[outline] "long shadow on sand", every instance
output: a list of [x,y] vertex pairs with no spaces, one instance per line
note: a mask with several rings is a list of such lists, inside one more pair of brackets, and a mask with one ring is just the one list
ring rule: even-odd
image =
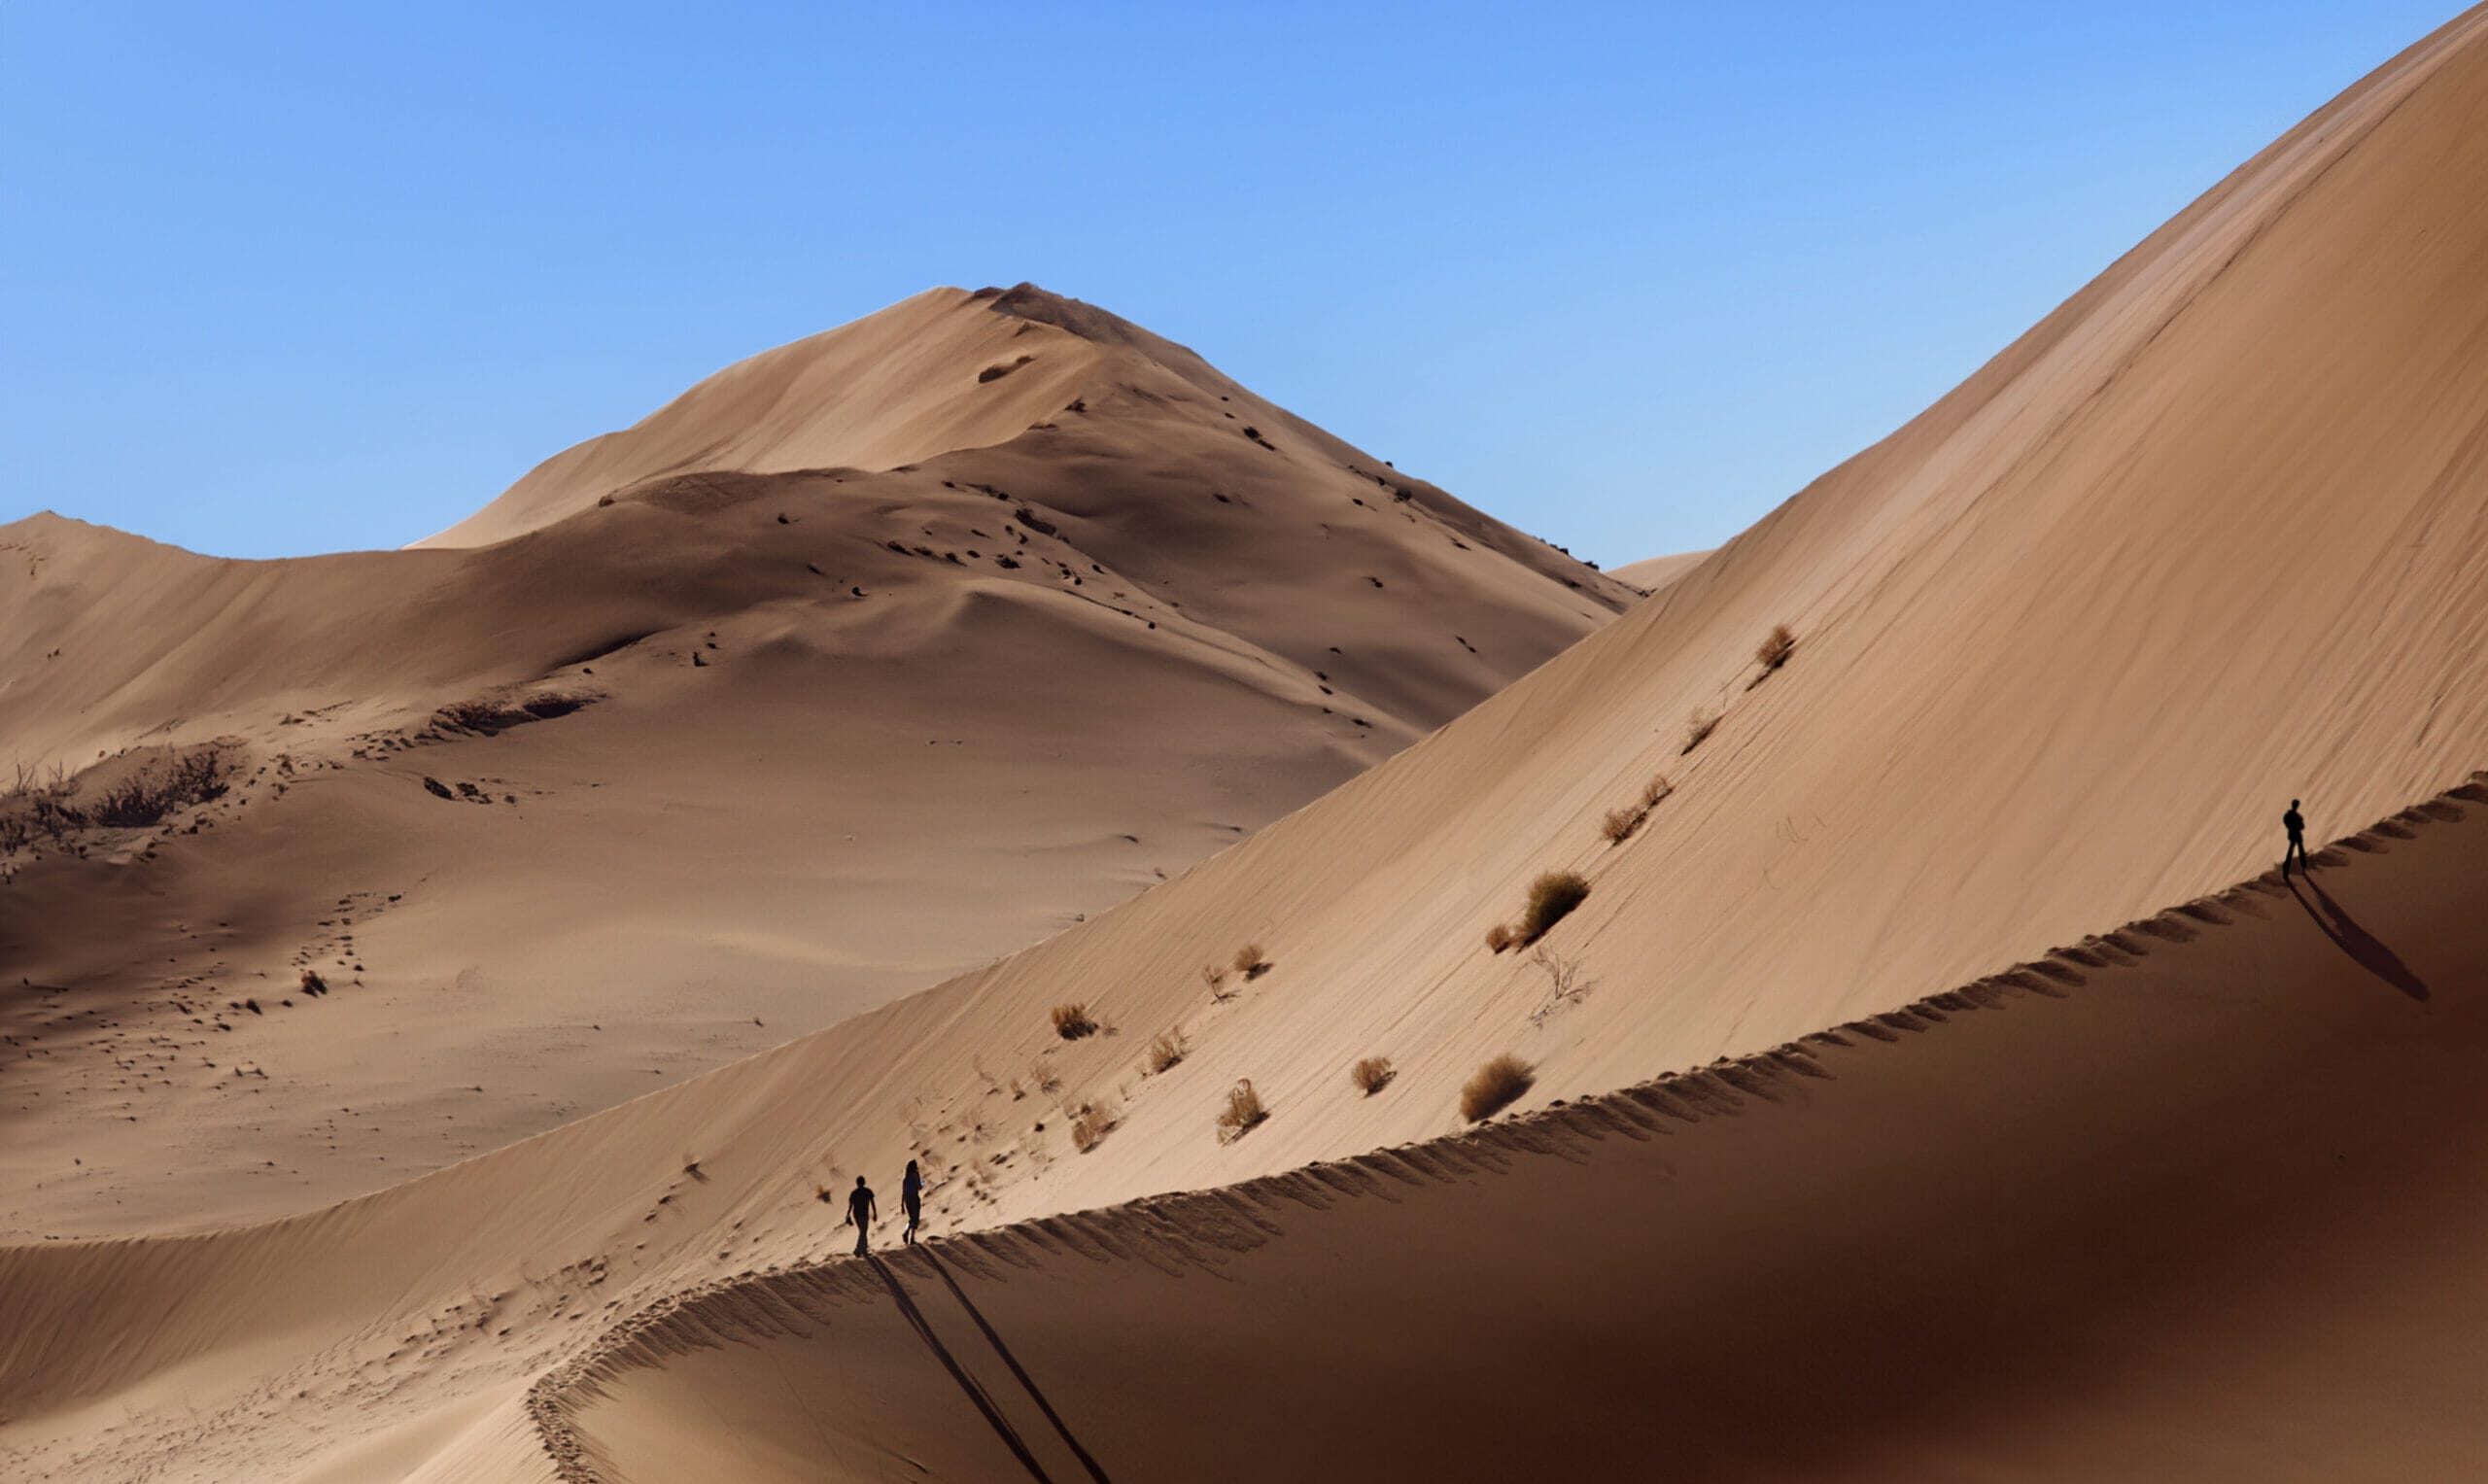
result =
[[940,1277],[996,1353],[1019,1381],[1096,1484],[1112,1484],[1107,1474],[1085,1449],[986,1319],[968,1297],[948,1267],[931,1248],[918,1246],[916,1250]]
[[977,1381],[966,1371],[937,1336],[919,1309],[880,1256],[867,1254],[867,1260],[888,1288],[901,1312],[1007,1447],[1039,1484],[1053,1484],[1050,1478],[1026,1445]]
[[[2300,878],[2284,878],[2293,895],[2324,933],[2354,961],[2414,1000],[2427,1001],[2432,997],[2429,987],[2393,950],[2367,931],[2333,899],[2301,871]],[[2306,891],[2298,889],[2302,878]]]

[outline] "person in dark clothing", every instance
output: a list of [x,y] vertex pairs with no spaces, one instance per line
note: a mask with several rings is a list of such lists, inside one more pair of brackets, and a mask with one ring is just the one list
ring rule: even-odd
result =
[[876,1197],[868,1186],[865,1177],[859,1174],[847,1202],[848,1218],[857,1228],[856,1255],[867,1255],[869,1228],[877,1214]]
[[924,1185],[916,1160],[911,1159],[908,1163],[902,1182],[902,1203],[907,1219],[903,1241],[908,1244],[913,1244],[921,1220],[921,1196]]
[[2282,869],[2284,879],[2288,878],[2291,862],[2295,859],[2298,864],[2301,876],[2311,869],[2311,861],[2306,851],[2303,839],[2305,822],[2299,811],[2300,801],[2294,798],[2283,818],[2288,843]]

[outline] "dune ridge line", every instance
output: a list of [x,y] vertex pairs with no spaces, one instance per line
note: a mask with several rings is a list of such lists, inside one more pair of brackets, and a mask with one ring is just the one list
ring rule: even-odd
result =
[[[2277,868],[1900,1007],[1828,1027],[1763,1052],[1737,1056],[1429,1140],[1383,1148],[1201,1191],[1173,1192],[925,1240],[949,1260],[980,1276],[1030,1263],[1025,1252],[1068,1251],[1099,1260],[1138,1260],[1170,1272],[1211,1269],[1223,1255],[1252,1251],[1280,1233],[1260,1212],[1288,1203],[1323,1207],[1339,1200],[1506,1170],[1516,1160],[1622,1137],[1642,1141],[1710,1119],[1741,1116],[1755,1102],[1781,1104],[1781,1089],[1804,1078],[1831,1079],[1822,1051],[1868,1052],[1859,1042],[1893,1043],[1971,1011],[2002,1009],[2017,1000],[2067,998],[2094,974],[2134,965],[2158,943],[2184,943],[2235,922],[2232,912],[2245,900],[2287,894]],[[921,1265],[929,1282],[932,1261],[901,1248],[876,1252],[865,1263],[845,1256],[735,1274],[670,1294],[612,1324],[584,1349],[538,1378],[527,1391],[525,1407],[562,1484],[610,1484],[591,1467],[572,1418],[579,1404],[603,1395],[603,1382],[687,1351],[788,1334],[887,1292],[879,1263]],[[2338,870],[2430,826],[2462,819],[2461,804],[2488,804],[2488,769],[2322,847],[2315,862]]]

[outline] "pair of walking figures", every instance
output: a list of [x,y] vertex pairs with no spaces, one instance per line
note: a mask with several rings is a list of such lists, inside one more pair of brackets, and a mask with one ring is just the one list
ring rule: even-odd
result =
[[[847,1222],[855,1226],[857,1233],[855,1254],[860,1256],[869,1253],[869,1234],[872,1224],[878,1219],[877,1200],[864,1176],[859,1174],[847,1200]],[[902,1203],[907,1219],[902,1238],[903,1244],[915,1244],[921,1220],[921,1198],[925,1188],[916,1160],[910,1159],[902,1183]]]

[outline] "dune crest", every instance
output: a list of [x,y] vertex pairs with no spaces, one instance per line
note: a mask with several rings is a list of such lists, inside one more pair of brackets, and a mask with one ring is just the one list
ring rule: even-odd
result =
[[[298,1474],[360,1447],[401,1446],[432,1477],[868,1476],[909,1456],[943,1477],[1163,1473],[1223,1449],[1461,1478],[1555,1467],[1615,1471],[1602,1438],[1670,1443],[1705,1478],[1918,1477],[1948,1469],[2057,1478],[2342,1476],[2367,1453],[2424,1474],[2476,1453],[2474,1262],[2458,1241],[2484,1194],[2459,1164],[2478,1122],[2481,788],[2488,743],[2488,12],[2472,11],[2397,58],[2235,172],[1933,407],[1625,614],[1403,750],[1169,881],[998,961],[800,1039],[353,1202],[195,1237],[0,1249],[0,1445],[19,1470]],[[923,1161],[940,1257],[846,1265],[828,1196]],[[2310,883],[2269,880],[2290,798],[2338,846]],[[1503,1055],[1528,1064],[1530,1084],[1482,1133],[1461,1117],[1463,1085]],[[1010,489],[1037,431],[922,471]],[[1217,417],[1225,443],[1313,467],[1288,427]],[[598,520],[670,516],[663,500],[589,510],[481,553],[538,548]],[[1376,1416],[1456,1412],[1387,1459]],[[741,474],[666,496],[712,521],[731,501]],[[1195,1406],[1207,1344],[1233,1341],[1219,1406]],[[559,1451],[516,1448],[531,1393]],[[1198,412],[1203,392],[1172,370],[1151,393]],[[1155,468],[1142,439],[1093,467]],[[1087,520],[1069,490],[1040,518]],[[1292,480],[1235,491],[1275,504]]]

